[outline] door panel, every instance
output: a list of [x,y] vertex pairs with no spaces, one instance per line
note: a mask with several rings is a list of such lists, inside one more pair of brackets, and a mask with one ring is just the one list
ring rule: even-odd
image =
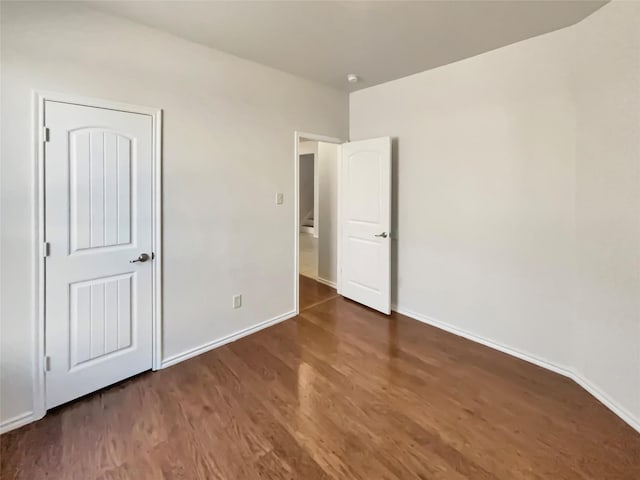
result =
[[346,143],[341,148],[341,189],[340,193],[341,267],[341,295],[385,313],[390,313],[390,252],[391,196],[391,142],[389,137]]
[[131,150],[131,140],[123,135],[98,129],[82,129],[70,133],[70,170],[71,252],[96,247],[130,244],[130,224],[131,206],[130,186],[132,181],[130,160]]
[[50,245],[50,255],[46,258],[45,288],[46,353],[50,358],[50,368],[46,376],[48,409],[151,368],[152,364],[152,300],[153,278],[151,261],[130,263],[142,253],[152,254],[152,118],[146,115],[57,102],[46,101],[45,106],[45,122],[50,132],[50,141],[45,144],[45,236]]
[[112,277],[71,284],[70,295],[70,324],[70,351],[71,357],[70,366],[72,371],[76,366],[92,360],[127,348],[132,345],[132,332],[135,328],[130,306],[131,302],[132,274],[125,274]]
[[[359,222],[377,225],[381,223],[380,213],[381,178],[380,152],[367,150],[353,152],[346,158],[347,166],[347,185],[349,202],[345,204],[347,211],[347,217],[352,222]],[[350,151],[357,147],[350,145],[346,151]]]

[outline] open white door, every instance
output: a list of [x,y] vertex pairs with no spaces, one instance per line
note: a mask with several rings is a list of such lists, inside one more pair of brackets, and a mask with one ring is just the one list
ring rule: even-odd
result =
[[49,361],[46,376],[46,407],[51,408],[151,368],[152,362],[153,252],[152,177],[152,116],[52,101],[46,101],[44,109],[50,139],[45,145],[45,221],[48,250],[46,260],[45,300],[46,352]]
[[341,146],[339,207],[340,217],[340,293],[344,296],[386,314],[390,314],[390,260],[391,190],[391,137],[378,138],[347,143]]

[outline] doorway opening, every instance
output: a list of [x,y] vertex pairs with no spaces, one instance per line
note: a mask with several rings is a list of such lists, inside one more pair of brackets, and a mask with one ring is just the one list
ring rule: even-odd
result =
[[294,154],[295,175],[294,264],[294,301],[296,313],[307,306],[326,301],[328,292],[329,297],[338,294],[386,314],[391,312],[391,231],[391,207],[392,153],[390,136],[341,143],[339,139],[296,132]]
[[318,279],[318,244],[319,232],[318,223],[319,193],[319,161],[318,154],[320,142],[302,139],[299,144],[298,156],[299,160],[299,220],[300,224],[299,241],[299,261],[300,275],[314,279]]
[[337,234],[338,208],[337,198],[338,192],[338,147],[343,142],[339,139],[314,134],[296,133],[295,140],[296,202],[295,225],[296,258],[295,271],[295,303],[297,312],[316,297],[301,299],[311,288],[334,296],[337,280],[337,258],[338,238]]

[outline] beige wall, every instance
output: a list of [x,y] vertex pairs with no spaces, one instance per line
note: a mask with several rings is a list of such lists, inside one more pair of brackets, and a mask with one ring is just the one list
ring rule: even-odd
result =
[[[167,359],[293,310],[293,204],[294,186],[293,143],[296,130],[347,138],[347,96],[341,92],[77,5],[35,4],[30,2],[2,3],[2,154],[1,257],[2,264],[0,421],[5,422],[33,410],[31,384],[33,355],[32,268],[33,163],[31,153],[31,89],[54,91],[164,108],[164,324],[163,357]],[[232,294],[243,293],[243,308],[232,310]],[[275,192],[284,192],[285,204],[279,207],[275,205]]]
[[639,3],[612,2],[576,26],[502,48],[460,62],[350,94],[350,136],[354,140],[385,135],[396,136],[395,229],[396,278],[393,294],[399,310],[500,347],[575,376],[628,421],[640,429],[640,97],[639,46],[640,24]]
[[577,125],[576,148],[576,254],[577,270],[574,366],[594,387],[620,406],[640,424],[640,2],[616,2],[601,9],[576,27],[577,45],[575,52],[574,87]]
[[338,163],[338,145],[318,141],[318,155],[319,181],[320,187],[319,198],[318,276],[323,280],[335,284],[337,280],[337,189]]
[[389,135],[396,138],[397,157],[394,213],[395,221],[393,250],[397,260],[392,290],[394,302],[400,310],[420,314],[557,364],[566,364],[570,356],[565,342],[571,327],[572,314],[574,142],[574,117],[567,66],[572,53],[572,35],[566,30],[503,48],[460,62],[350,94],[350,135],[352,140]]

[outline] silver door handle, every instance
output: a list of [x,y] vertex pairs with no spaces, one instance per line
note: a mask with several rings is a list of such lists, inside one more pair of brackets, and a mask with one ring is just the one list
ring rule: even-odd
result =
[[138,258],[134,260],[130,260],[130,263],[144,262],[148,261],[151,257],[147,254],[145,253],[141,253]]
[[376,237],[387,238],[388,235],[387,232],[383,232],[379,234],[378,234],[373,235]]

